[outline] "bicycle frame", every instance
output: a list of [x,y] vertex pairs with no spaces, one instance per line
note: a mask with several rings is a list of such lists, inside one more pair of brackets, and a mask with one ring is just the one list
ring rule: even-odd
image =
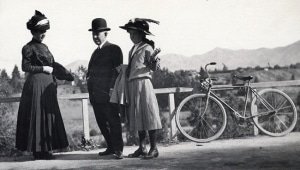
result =
[[[207,67],[209,65],[213,65],[216,63],[210,63],[205,66],[205,69],[208,76],[207,81],[209,83],[206,95],[207,97],[205,107],[203,114],[205,113],[208,105],[208,102],[209,96],[213,96],[215,98],[225,106],[230,109],[237,118],[248,119],[262,115],[273,113],[277,112],[276,111],[268,102],[257,93],[255,89],[252,88],[250,84],[250,80],[246,80],[248,81],[243,85],[232,86],[228,88],[229,87],[219,88],[211,88],[214,86],[212,85],[213,79],[208,72]],[[213,92],[211,91],[215,90],[236,89],[242,89],[240,88],[246,89],[246,92],[244,96],[244,101],[243,108],[244,108],[240,114],[236,109],[235,109],[232,107],[222,99]],[[249,94],[252,94],[253,97],[255,97],[263,103],[269,111],[264,113],[259,114],[261,115],[250,116],[246,116],[247,107],[249,96]]]
[[[227,89],[229,88],[227,88],[209,89],[209,90],[206,95],[208,96],[207,98],[206,105],[207,107],[209,96],[212,96],[222,103],[225,106],[233,112],[233,113],[236,117],[246,119],[252,118],[255,116],[246,116],[246,115],[248,100],[250,92],[256,96],[258,96],[257,92],[251,87],[248,85],[244,85],[246,86],[233,86],[229,89],[236,89],[242,88],[246,89],[246,92],[243,98],[244,98],[243,109],[240,113],[235,109],[232,107],[227,103],[220,97],[213,92],[211,91],[214,90],[218,90]],[[206,112],[206,107],[205,110]]]

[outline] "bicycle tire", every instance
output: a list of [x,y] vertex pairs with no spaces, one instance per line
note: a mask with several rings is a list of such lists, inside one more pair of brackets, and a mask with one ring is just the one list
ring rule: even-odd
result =
[[222,104],[214,97],[210,96],[208,102],[208,106],[205,113],[203,113],[205,106],[205,102],[207,98],[205,94],[193,94],[184,99],[179,105],[176,111],[175,120],[178,129],[184,136],[190,140],[198,143],[202,143],[211,141],[216,139],[221,136],[226,126],[227,122],[227,117],[226,112]]
[[264,89],[259,91],[257,96],[252,99],[251,106],[251,115],[255,117],[253,117],[253,121],[257,128],[262,132],[270,136],[278,137],[283,136],[291,132],[294,128],[296,124],[297,120],[297,111],[295,106],[291,98],[285,93],[277,89]]

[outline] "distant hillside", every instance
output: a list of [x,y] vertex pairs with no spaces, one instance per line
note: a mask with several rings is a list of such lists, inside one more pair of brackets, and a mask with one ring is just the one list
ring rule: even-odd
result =
[[202,55],[195,55],[191,57],[186,57],[182,55],[168,54],[160,56],[161,60],[161,66],[167,68],[171,71],[180,70],[180,69],[187,70],[198,70],[207,63],[214,61],[218,63],[216,67],[223,68],[223,63],[230,69],[235,69],[239,67],[256,67],[254,66],[266,67],[270,64],[271,68],[275,65],[284,66],[300,62],[300,41],[297,42],[292,44],[285,47],[280,47],[271,49],[263,48],[252,50],[240,49],[242,50],[233,50],[220,48],[216,48]]
[[[223,68],[224,64],[230,69],[235,69],[239,67],[245,68],[248,67],[257,67],[255,66],[265,67],[269,66],[274,67],[274,65],[285,66],[292,64],[299,63],[300,61],[300,41],[284,47],[280,47],[271,49],[266,48],[262,48],[251,50],[244,49],[238,50],[233,50],[221,48],[216,48],[204,54],[200,55],[196,55],[189,57],[183,55],[175,54],[168,54],[159,56],[161,59],[161,67],[167,68],[171,71],[182,70],[199,70],[201,66],[205,66],[205,64],[213,61],[217,63],[216,68],[221,69]],[[88,64],[88,60],[78,60],[73,62],[66,66],[70,70],[74,71],[81,65],[87,68]]]
[[77,60],[65,66],[67,69],[73,71],[71,72],[75,72],[78,68],[78,67],[82,65],[87,69],[88,67],[88,62],[90,61],[84,60]]

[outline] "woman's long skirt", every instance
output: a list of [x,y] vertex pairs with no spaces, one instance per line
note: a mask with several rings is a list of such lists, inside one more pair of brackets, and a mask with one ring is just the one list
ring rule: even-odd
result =
[[151,79],[135,79],[130,81],[128,85],[129,91],[129,112],[128,110],[129,123],[130,131],[135,131],[150,130],[161,129],[162,127],[160,118],[159,113],[159,109],[155,93],[154,92],[153,86],[150,80]]
[[67,137],[57,99],[57,92],[56,85],[53,78],[52,74],[40,73],[35,74],[29,74],[24,84],[19,107],[17,123],[16,140],[16,148],[22,151],[45,152],[53,150],[66,148],[69,144],[68,143]]

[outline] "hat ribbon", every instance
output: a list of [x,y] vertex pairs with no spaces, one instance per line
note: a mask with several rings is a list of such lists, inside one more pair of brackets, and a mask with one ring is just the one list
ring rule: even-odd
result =
[[49,20],[48,19],[44,19],[38,22],[37,23],[35,26],[37,26],[49,24]]

